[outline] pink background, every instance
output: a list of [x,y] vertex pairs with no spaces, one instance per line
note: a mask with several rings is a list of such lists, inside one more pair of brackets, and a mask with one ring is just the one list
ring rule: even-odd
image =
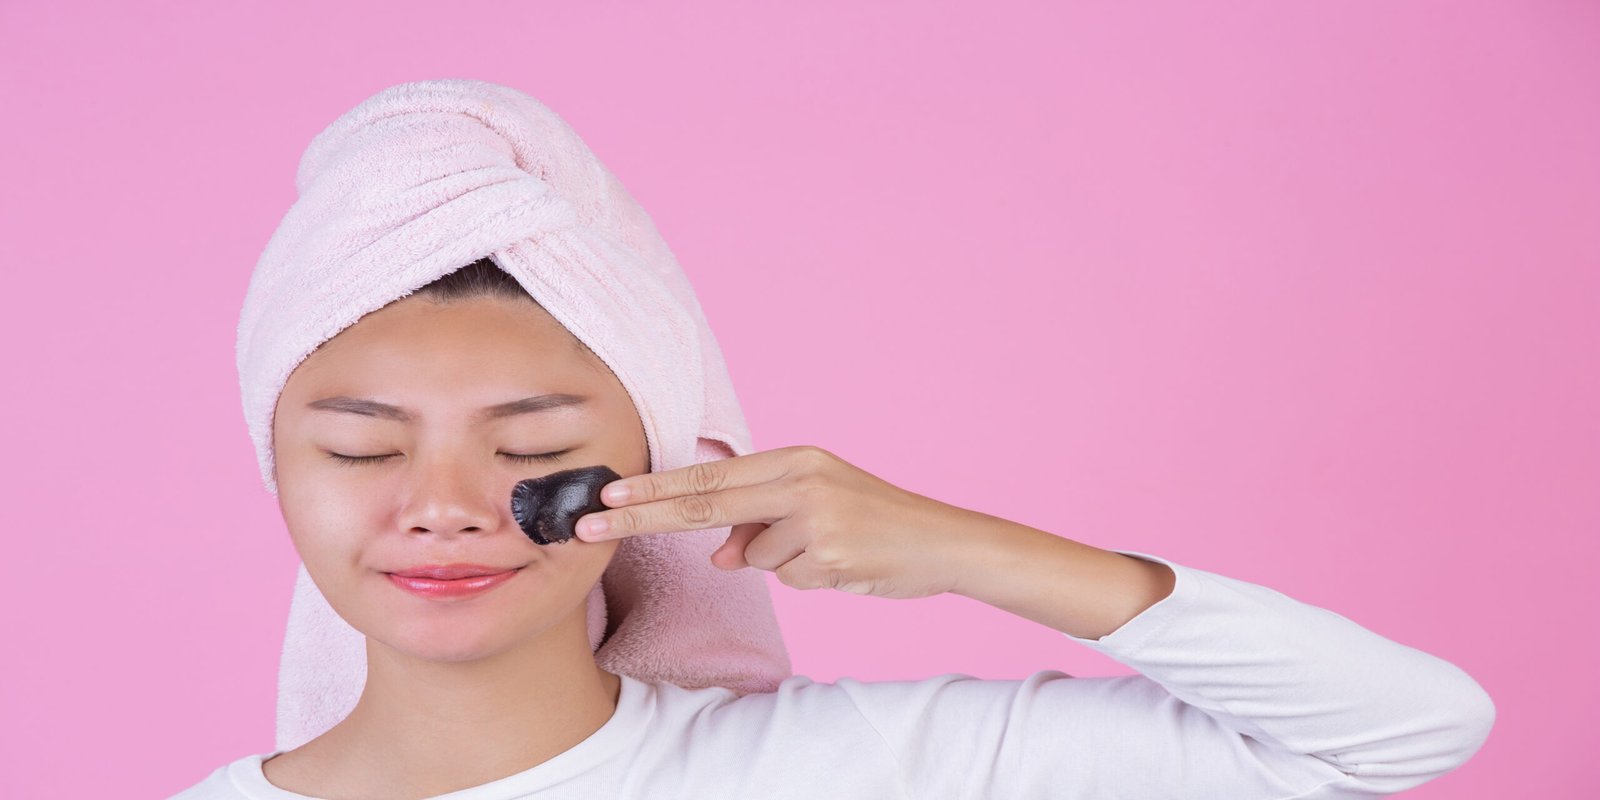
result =
[[[165,797],[239,756],[272,749],[276,667],[297,556],[258,474],[242,416],[233,357],[238,314],[253,263],[290,202],[298,155],[320,128],[376,90],[401,81],[462,75],[511,84],[563,114],[649,210],[695,283],[726,353],[759,449],[815,443],[902,487],[1102,547],[1135,549],[1272,587],[1462,666],[1496,699],[1499,723],[1476,759],[1406,798],[1589,798],[1600,790],[1593,759],[1599,598],[1592,582],[1600,536],[1600,6],[1582,2],[1096,3],[406,3],[70,3],[0,2],[0,91],[5,99],[0,215],[8,389],[3,395],[6,538],[0,796]],[[800,675],[888,680],[961,672],[1000,680],[1051,667],[1082,676],[1128,671],[1048,629],[958,596],[902,601],[790,589],[766,574]]]

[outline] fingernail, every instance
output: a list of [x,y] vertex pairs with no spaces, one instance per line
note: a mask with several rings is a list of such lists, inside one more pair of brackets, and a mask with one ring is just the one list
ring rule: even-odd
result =
[[587,540],[595,540],[609,528],[608,520],[601,516],[590,515],[583,518],[577,526],[577,533]]
[[614,502],[621,502],[627,500],[630,494],[628,487],[621,485],[613,485],[603,490],[604,499]]

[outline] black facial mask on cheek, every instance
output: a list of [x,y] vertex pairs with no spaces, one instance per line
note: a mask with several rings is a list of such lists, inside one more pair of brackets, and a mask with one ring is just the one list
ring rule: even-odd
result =
[[563,543],[575,537],[575,526],[578,519],[587,514],[608,509],[600,499],[600,491],[605,485],[622,477],[608,466],[600,465],[559,471],[537,478],[522,480],[513,487],[511,502],[512,513],[523,532],[538,545]]

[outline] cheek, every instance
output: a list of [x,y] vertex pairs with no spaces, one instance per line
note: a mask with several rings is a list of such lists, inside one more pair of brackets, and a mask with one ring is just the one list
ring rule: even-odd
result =
[[335,491],[323,486],[298,484],[280,485],[280,509],[293,545],[309,571],[314,575],[358,562],[364,532],[371,529],[371,521],[364,518],[362,508],[349,493]]
[[572,575],[577,580],[593,581],[598,579],[610,563],[617,549],[621,544],[621,540],[609,540],[591,543],[574,538],[564,542],[542,546],[530,545],[540,550],[543,557],[538,563],[542,568],[561,575]]
[[579,605],[585,601],[594,584],[599,581],[611,562],[617,549],[622,543],[618,540],[590,543],[574,539],[564,543],[545,546],[543,556],[531,566],[538,571],[532,576],[536,579],[526,587],[530,592],[542,595],[564,607]]

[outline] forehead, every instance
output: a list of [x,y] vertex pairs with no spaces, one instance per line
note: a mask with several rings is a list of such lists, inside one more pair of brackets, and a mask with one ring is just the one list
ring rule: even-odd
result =
[[342,393],[367,393],[381,388],[448,387],[465,394],[482,387],[503,387],[502,396],[571,390],[615,378],[599,359],[543,309],[532,303],[500,298],[472,298],[443,303],[411,296],[367,315],[319,347],[292,372],[284,393],[329,392],[329,383],[350,387]]

